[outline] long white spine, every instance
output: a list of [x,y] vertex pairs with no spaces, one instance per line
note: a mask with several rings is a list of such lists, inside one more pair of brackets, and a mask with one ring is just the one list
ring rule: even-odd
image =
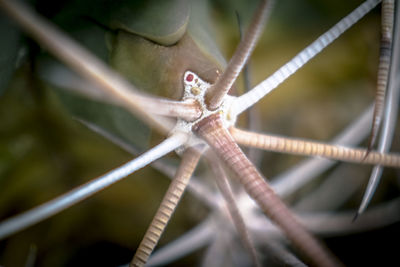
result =
[[344,32],[348,29],[364,16],[378,4],[381,0],[367,0],[353,11],[316,40],[299,53],[294,58],[284,65],[273,74],[255,87],[247,93],[239,97],[235,101],[235,114],[239,114],[252,106],[298,70],[330,44]]
[[50,217],[55,214],[79,202],[96,193],[142,168],[159,158],[172,151],[181,145],[186,141],[186,135],[177,133],[163,141],[163,142],[138,157],[119,167],[99,177],[64,194],[56,198],[16,216],[8,219],[0,223],[0,240],[43,220]]

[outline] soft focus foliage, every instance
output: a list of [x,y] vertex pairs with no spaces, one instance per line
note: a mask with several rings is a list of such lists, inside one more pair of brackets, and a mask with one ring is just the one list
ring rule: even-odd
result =
[[[80,124],[74,117],[93,122],[143,151],[158,137],[150,136],[150,130],[122,109],[99,100],[88,100],[78,94],[52,88],[39,77],[51,80],[46,72],[50,68],[62,68],[34,43],[25,37],[22,46],[18,45],[20,38],[17,31],[4,24],[0,17],[0,32],[8,37],[1,40],[0,80],[0,219],[6,218],[44,202],[129,160],[132,156]],[[146,168],[88,200],[39,224],[0,242],[0,266],[23,266],[29,255],[37,257],[35,266],[115,266],[129,261],[161,199],[169,181],[164,176],[150,168]],[[327,141],[346,125],[372,101],[378,56],[379,24],[379,11],[374,11],[297,74],[256,106],[263,123],[260,131]],[[148,85],[152,93],[178,99],[179,94],[174,91],[180,73],[171,74],[163,81],[169,88],[151,80],[155,72],[162,73],[164,59],[153,55],[160,43],[171,45],[185,37],[190,44],[177,52],[173,46],[163,47],[162,55],[179,65],[183,59],[189,68],[198,68],[206,74],[224,66],[220,53],[229,58],[240,37],[234,10],[244,17],[245,26],[254,6],[217,0],[204,7],[196,7],[194,16],[197,20],[203,8],[211,18],[210,25],[199,25],[196,20],[187,26],[192,35],[182,35],[181,27],[185,27],[187,7],[172,9],[181,11],[175,16],[168,12],[164,14],[173,17],[174,30],[164,28],[150,34],[169,38],[155,38],[151,41],[141,40],[153,48],[148,55],[134,54],[133,65],[140,56],[144,61],[130,79],[142,89]],[[277,1],[272,17],[263,37],[256,49],[251,66],[254,85],[269,75],[340,18],[358,5],[361,1]],[[104,27],[116,28],[115,18],[106,17],[103,21],[92,15],[98,25],[84,17],[84,11],[94,10],[93,1],[57,2],[37,0],[37,10],[51,19],[106,61],[111,60],[116,69],[125,64],[117,60],[126,56],[112,49],[113,42],[120,37],[110,37],[111,32]],[[395,253],[389,244],[400,237],[399,225],[381,231],[328,240],[333,249],[354,264],[360,253],[358,249],[370,245],[378,249],[376,256],[367,251],[375,260],[384,254],[388,258]],[[191,228],[207,215],[207,209],[190,195],[186,195],[160,243],[161,246]],[[299,161],[298,157],[263,153],[260,169],[270,178]],[[398,171],[388,170],[393,175],[383,181],[374,201],[393,197],[399,194]],[[144,32],[155,30],[151,21],[147,23],[126,17],[126,12],[118,22],[146,28],[132,31],[148,37]],[[351,174],[368,177],[369,167],[351,166]],[[355,208],[360,201],[363,188],[347,203],[345,208]],[[195,264],[197,254],[177,264],[184,266]],[[222,52],[217,51],[208,38],[216,41]],[[212,32],[206,36],[201,30],[208,27]],[[17,53],[27,54],[17,63]],[[18,65],[10,84],[6,82]],[[398,137],[394,139],[394,147],[400,146]],[[243,91],[240,80],[237,85],[239,91]],[[313,190],[311,186],[299,194]],[[182,5],[184,1],[177,1],[173,4]],[[216,79],[211,73],[208,79]],[[290,201],[300,197],[296,194]],[[73,20],[78,24],[67,24]]]

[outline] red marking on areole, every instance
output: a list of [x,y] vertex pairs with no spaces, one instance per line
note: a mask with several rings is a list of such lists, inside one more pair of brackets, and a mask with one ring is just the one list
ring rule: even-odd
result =
[[188,74],[186,77],[186,81],[190,82],[193,81],[194,77],[192,74]]

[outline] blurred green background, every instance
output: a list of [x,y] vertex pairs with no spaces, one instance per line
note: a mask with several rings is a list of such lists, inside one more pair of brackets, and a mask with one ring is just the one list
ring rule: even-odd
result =
[[[131,159],[131,155],[74,120],[54,90],[38,77],[36,60],[43,58],[43,50],[33,41],[1,18],[0,29],[10,43],[1,42],[5,48],[1,51],[0,94],[0,218],[4,219],[49,200]],[[129,262],[169,183],[163,175],[150,168],[145,168],[85,201],[51,218],[0,242],[0,266],[116,266]],[[380,18],[379,7],[351,29],[329,48],[256,106],[262,120],[261,131],[320,140],[329,140],[361,112],[373,99],[379,47],[379,28]],[[362,1],[320,1],[312,0],[290,1],[277,1],[264,34],[257,47],[250,65],[253,85],[263,80],[341,18],[357,6]],[[242,17],[244,26],[256,4],[215,0],[209,4],[211,30],[225,59],[231,56],[239,40],[239,33],[235,10]],[[208,210],[191,195],[186,194],[160,243],[161,246],[176,238],[206,217]],[[400,237],[399,226],[394,226],[377,233],[368,233],[347,239],[331,239],[331,243],[350,265],[361,262],[355,248],[350,255],[340,248],[343,243],[354,241],[353,246],[372,244],[376,249],[376,243]],[[68,11],[72,4],[68,1],[51,1],[39,0],[31,3],[42,14],[51,20],[62,18],[75,19]],[[300,158],[263,152],[262,169],[267,178],[275,175],[295,163]],[[392,189],[396,180],[392,177],[378,191],[378,196],[374,201],[397,194],[399,190]],[[187,266],[196,265],[202,255],[201,251],[173,265]],[[389,246],[382,246],[375,259],[394,254]],[[363,188],[350,204],[353,209],[360,200]],[[359,168],[361,175],[368,176],[369,168]],[[91,110],[101,119],[103,109]],[[243,91],[241,78],[237,83],[238,91]],[[33,265],[26,265],[29,257],[34,257]],[[125,131],[125,135],[135,134]]]

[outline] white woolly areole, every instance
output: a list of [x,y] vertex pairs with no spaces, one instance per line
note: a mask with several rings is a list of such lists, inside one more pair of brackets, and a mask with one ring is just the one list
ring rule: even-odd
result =
[[[202,111],[202,115],[197,119],[195,121],[189,122],[179,118],[175,127],[171,133],[179,132],[183,132],[188,133],[190,137],[185,146],[192,146],[200,144],[204,144],[204,141],[193,135],[192,128],[194,125],[203,119],[213,114],[220,113],[224,128],[228,128],[232,126],[236,123],[237,114],[235,114],[232,105],[233,101],[236,97],[228,95],[225,96],[221,105],[215,110],[210,111],[207,107],[205,100],[205,95],[211,84],[204,81],[196,74],[190,71],[186,71],[184,75],[184,91],[183,100],[192,99],[196,100],[199,104]],[[177,152],[181,152],[184,148],[179,148]]]

